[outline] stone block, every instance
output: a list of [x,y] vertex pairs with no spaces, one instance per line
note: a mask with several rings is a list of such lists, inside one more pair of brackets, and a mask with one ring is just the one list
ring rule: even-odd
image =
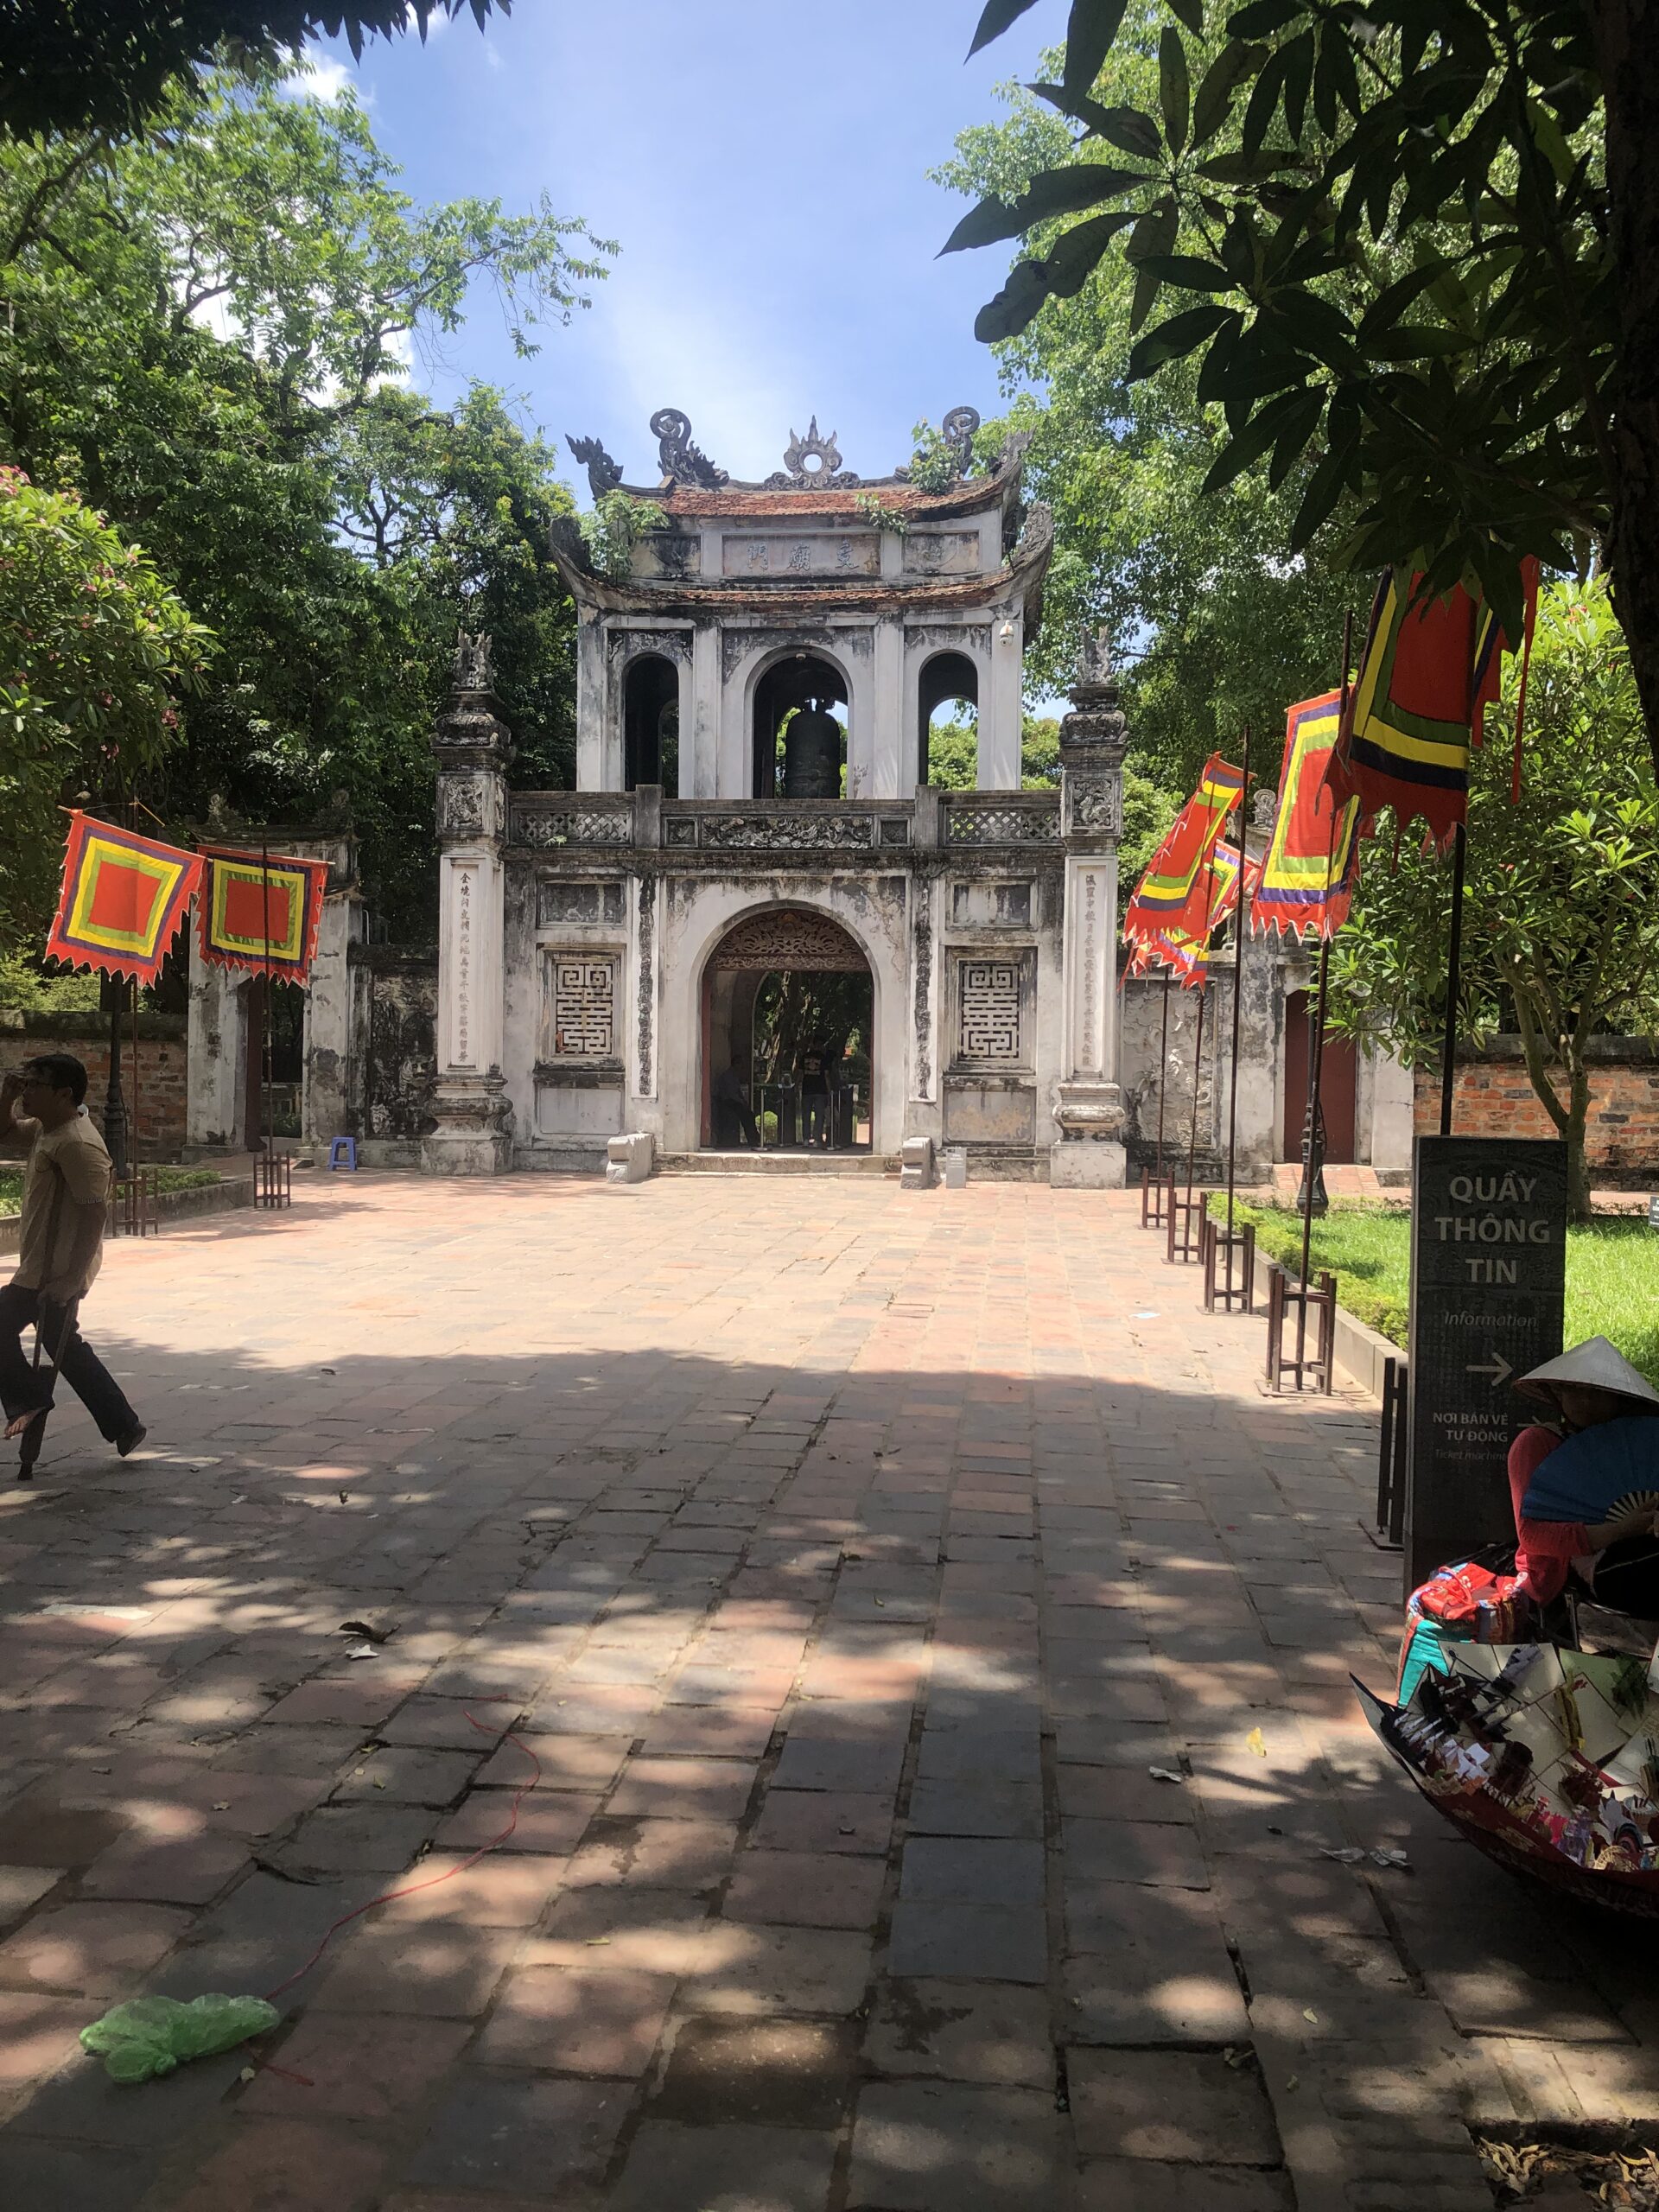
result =
[[828,2202],[837,2140],[834,2133],[749,2125],[684,2126],[654,2120],[645,2122],[635,2137],[620,2178],[607,2201],[613,2212],[821,2212]]
[[654,1164],[654,1140],[649,1132],[631,1132],[610,1136],[607,1141],[605,1180],[611,1185],[636,1184],[650,1178]]
[[852,2094],[857,2046],[854,2023],[776,2019],[745,2021],[701,2018],[686,2021],[676,2035],[663,2083],[650,2108],[654,2120],[683,2120],[702,2127],[728,2124],[834,2129]]
[[901,1143],[899,1186],[901,1190],[923,1190],[933,1188],[936,1179],[933,1140],[927,1135],[906,1138]]
[[1122,1145],[1109,1140],[1075,1140],[1058,1141],[1049,1148],[1049,1179],[1052,1188],[1122,1189],[1127,1179],[1127,1152]]
[[883,2076],[930,2078],[1052,2090],[1055,2072],[1046,1994],[1039,1990],[988,1981],[886,1979],[880,1984],[866,2038],[865,2053],[868,2065]]
[[431,2190],[463,2190],[517,2195],[543,2203],[574,2201],[574,2183],[598,2181],[627,2113],[627,2101],[613,2082],[542,2080],[470,2070],[454,2082],[405,2177],[406,2182]]
[[1054,2112],[1052,2092],[971,2087],[935,2082],[868,2086],[861,2094],[853,2140],[849,2205],[899,2212],[1029,2212],[1064,2202],[1062,2123]]
[[1083,2154],[1140,2160],[1168,2160],[1225,2166],[1271,2166],[1281,2163],[1280,2145],[1266,2093],[1254,2068],[1230,2069],[1220,2054],[1073,2049],[1068,2055],[1068,2073],[1077,2145]]

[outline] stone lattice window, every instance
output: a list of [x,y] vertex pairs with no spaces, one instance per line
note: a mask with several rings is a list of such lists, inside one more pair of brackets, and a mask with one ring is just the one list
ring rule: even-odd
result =
[[967,1060],[1019,1063],[1020,1059],[1020,975],[1019,963],[1005,960],[963,962],[960,973],[959,1058]]
[[610,959],[556,953],[550,957],[551,1035],[552,1058],[607,1058],[614,1056],[614,963]]

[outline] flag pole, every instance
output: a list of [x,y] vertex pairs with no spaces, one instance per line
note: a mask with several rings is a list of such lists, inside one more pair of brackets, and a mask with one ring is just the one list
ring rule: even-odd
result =
[[1166,965],[1163,967],[1160,1077],[1160,1095],[1157,1134],[1155,1179],[1161,1185],[1163,1179],[1166,1103],[1167,1072],[1170,988],[1172,976],[1171,969]]
[[[136,1174],[142,1166],[142,1098],[138,1030],[139,982],[136,974],[132,979],[130,1043],[134,1096],[131,1135],[131,1169]],[[133,832],[137,835],[137,819],[142,804],[135,794],[130,802]]]
[[1199,1110],[1199,1096],[1205,1014],[1208,987],[1207,982],[1198,986],[1198,1007],[1195,1040],[1193,1070],[1193,1096],[1186,1175],[1185,1199],[1190,1207],[1192,1197]]
[[[1306,1325],[1306,1301],[1310,1275],[1312,1223],[1315,1187],[1322,1179],[1322,1065],[1327,1012],[1331,937],[1328,909],[1322,929],[1316,998],[1309,1052],[1309,1088],[1302,1175],[1302,1230],[1300,1265],[1296,1365],[1298,1389],[1301,1387]],[[1338,731],[1346,715],[1350,695],[1352,620],[1351,608],[1344,616]],[[1331,837],[1327,861],[1326,895],[1328,900],[1340,805],[1332,791]]]
[[1243,950],[1248,933],[1249,902],[1248,805],[1250,770],[1251,732],[1247,721],[1243,731],[1243,777],[1239,804],[1239,857],[1240,876],[1235,907],[1234,982],[1232,1013],[1227,1154],[1227,1205],[1226,1229],[1229,1243],[1227,1284],[1230,1297],[1236,1177],[1236,1096],[1240,1051]]
[[1446,1000],[1443,1044],[1440,1134],[1443,1138],[1452,1135],[1458,1036],[1458,1003],[1460,983],[1461,938],[1465,875],[1466,848],[1465,823],[1460,820],[1454,827],[1452,882],[1447,968]]
[[270,1163],[274,1157],[271,1090],[272,1061],[272,997],[270,968],[270,889],[268,837],[263,832],[261,849],[264,967],[262,977],[264,1044],[262,1071],[262,1122],[268,1191],[272,1171]]

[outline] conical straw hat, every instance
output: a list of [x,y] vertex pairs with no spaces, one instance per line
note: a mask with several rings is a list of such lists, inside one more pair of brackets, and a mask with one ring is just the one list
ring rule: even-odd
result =
[[1516,1393],[1548,1404],[1554,1403],[1551,1385],[1565,1383],[1592,1388],[1626,1397],[1644,1411],[1659,1412],[1659,1393],[1606,1338],[1598,1335],[1583,1342],[1516,1380],[1513,1386]]

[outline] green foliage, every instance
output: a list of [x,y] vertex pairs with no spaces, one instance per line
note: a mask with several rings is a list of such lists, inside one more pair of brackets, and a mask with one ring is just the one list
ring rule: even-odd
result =
[[[1072,295],[1119,236],[1136,276],[1131,381],[1190,362],[1199,398],[1224,404],[1232,442],[1216,459],[1210,487],[1263,467],[1272,486],[1305,473],[1287,548],[1303,552],[1346,497],[1357,503],[1343,558],[1366,571],[1389,560],[1425,569],[1436,589],[1459,579],[1486,593],[1516,635],[1523,554],[1566,569],[1607,531],[1615,477],[1610,429],[1618,307],[1600,147],[1602,106],[1589,11],[1556,0],[1448,8],[1443,0],[1252,0],[1239,10],[1075,0],[1061,85],[1036,90],[1081,130],[1073,151],[964,217],[950,247],[1039,232],[1038,247],[979,319],[980,335],[995,341],[1026,329],[1045,297]],[[1090,98],[1108,48],[1155,60],[1152,79],[1132,107],[1109,111]],[[1057,232],[1056,218],[1110,204],[1110,214]],[[987,10],[987,37],[1022,11]]]
[[[1033,684],[1052,692],[1068,684],[1073,642],[1081,628],[1108,620],[1122,645],[1123,690],[1134,753],[1161,783],[1190,789],[1205,759],[1219,748],[1233,758],[1245,722],[1256,734],[1256,766],[1274,777],[1287,705],[1337,681],[1343,613],[1363,594],[1348,578],[1332,575],[1327,556],[1340,518],[1305,559],[1284,553],[1309,467],[1300,462],[1276,488],[1253,473],[1206,493],[1204,484],[1228,437],[1223,406],[1200,397],[1197,367],[1179,363],[1149,382],[1128,378],[1140,279],[1135,262],[1109,254],[1065,297],[1046,298],[1024,329],[996,346],[1010,416],[982,435],[1028,431],[1027,483],[1055,512],[1055,548],[1046,590],[1046,622],[1027,664]],[[1006,118],[964,133],[940,180],[968,194],[1018,197],[1032,176],[1071,156],[1066,123],[1025,94],[1013,92]],[[1114,48],[1096,89],[1116,119],[1156,96],[1156,40]]]
[[[1659,1241],[1643,1218],[1602,1216],[1569,1229],[1567,1246],[1565,1338],[1571,1344],[1596,1334],[1605,1334],[1650,1379],[1659,1383]],[[1329,1215],[1313,1224],[1311,1253],[1313,1269],[1330,1268],[1337,1274],[1338,1302],[1360,1320],[1403,1347],[1408,1334],[1410,1219],[1406,1208],[1335,1203]],[[1238,1215],[1255,1224],[1259,1249],[1289,1264],[1300,1266],[1300,1217],[1288,1208],[1239,1205]]]
[[883,503],[877,493],[861,490],[855,496],[855,506],[860,516],[874,528],[892,532],[902,537],[909,532],[909,518],[903,510]]
[[39,961],[22,952],[0,948],[0,1007],[10,1011],[93,1011],[100,1006],[100,977],[93,971],[46,973]]
[[601,494],[592,510],[580,517],[579,528],[595,573],[617,582],[631,575],[632,550],[641,535],[664,528],[669,521],[665,512],[657,503],[639,499],[620,488]]
[[[1314,1221],[1310,1248],[1310,1270],[1337,1273],[1338,1301],[1358,1319],[1403,1347],[1408,1343],[1409,1316],[1409,1214],[1404,1210],[1336,1202],[1325,1217]],[[1302,1219],[1297,1211],[1283,1206],[1237,1204],[1236,1218],[1254,1225],[1258,1250],[1300,1272],[1302,1240]]]
[[[0,79],[0,130],[20,137],[92,130],[117,133],[134,130],[162,104],[174,81],[205,72],[221,48],[251,61],[275,62],[313,36],[345,31],[354,56],[375,33],[390,36],[416,26],[423,41],[429,19],[469,12],[481,27],[493,0],[0,0],[0,48],[7,60]],[[493,1],[500,14],[510,12],[510,0]]]
[[137,777],[156,767],[175,738],[175,692],[198,688],[210,639],[149,560],[74,493],[41,488],[17,468],[0,467],[0,815],[6,830],[0,846],[0,934],[7,935],[50,897],[63,841],[58,804],[86,779]]
[[[1526,748],[1520,804],[1511,804],[1510,753],[1501,741],[1476,752],[1471,761],[1459,1028],[1476,1039],[1504,1026],[1519,1028],[1535,1091],[1573,1150],[1575,1202],[1583,1211],[1582,1148],[1589,1086],[1585,1046],[1601,1032],[1649,1033],[1659,1021],[1659,911],[1651,889],[1659,870],[1659,805],[1627,651],[1601,582],[1582,589],[1558,585],[1542,594],[1528,689]],[[1444,1020],[1449,864],[1429,852],[1404,850],[1393,868],[1374,847],[1367,855],[1351,923],[1332,943],[1333,1019],[1340,1030],[1421,1065],[1438,1053]],[[1513,727],[1519,676],[1510,663],[1501,711]]]
[[280,97],[268,76],[249,85],[222,76],[171,96],[144,139],[111,149],[94,138],[43,149],[0,143],[0,454],[42,481],[73,486],[132,535],[219,643],[208,689],[181,712],[181,739],[143,794],[182,834],[218,797],[245,823],[317,819],[340,793],[359,830],[370,896],[399,931],[422,927],[431,899],[432,811],[429,739],[456,627],[493,629],[503,702],[521,734],[520,772],[566,777],[572,761],[573,613],[546,547],[549,518],[571,510],[547,446],[515,423],[501,394],[478,387],[454,410],[432,409],[401,386],[409,353],[458,331],[472,283],[493,285],[520,350],[533,352],[541,327],[569,320],[610,250],[547,208],[510,217],[491,200],[419,209],[401,192],[356,103]]
[[913,452],[906,472],[907,480],[925,492],[937,494],[948,491],[960,480],[957,454],[938,429],[924,420],[912,428]]
[[[971,790],[977,785],[977,720],[955,716],[931,723],[929,739],[929,785],[941,790]],[[1028,714],[1022,719],[1021,789],[1058,791],[1059,779],[1058,721],[1052,718],[1039,718]]]

